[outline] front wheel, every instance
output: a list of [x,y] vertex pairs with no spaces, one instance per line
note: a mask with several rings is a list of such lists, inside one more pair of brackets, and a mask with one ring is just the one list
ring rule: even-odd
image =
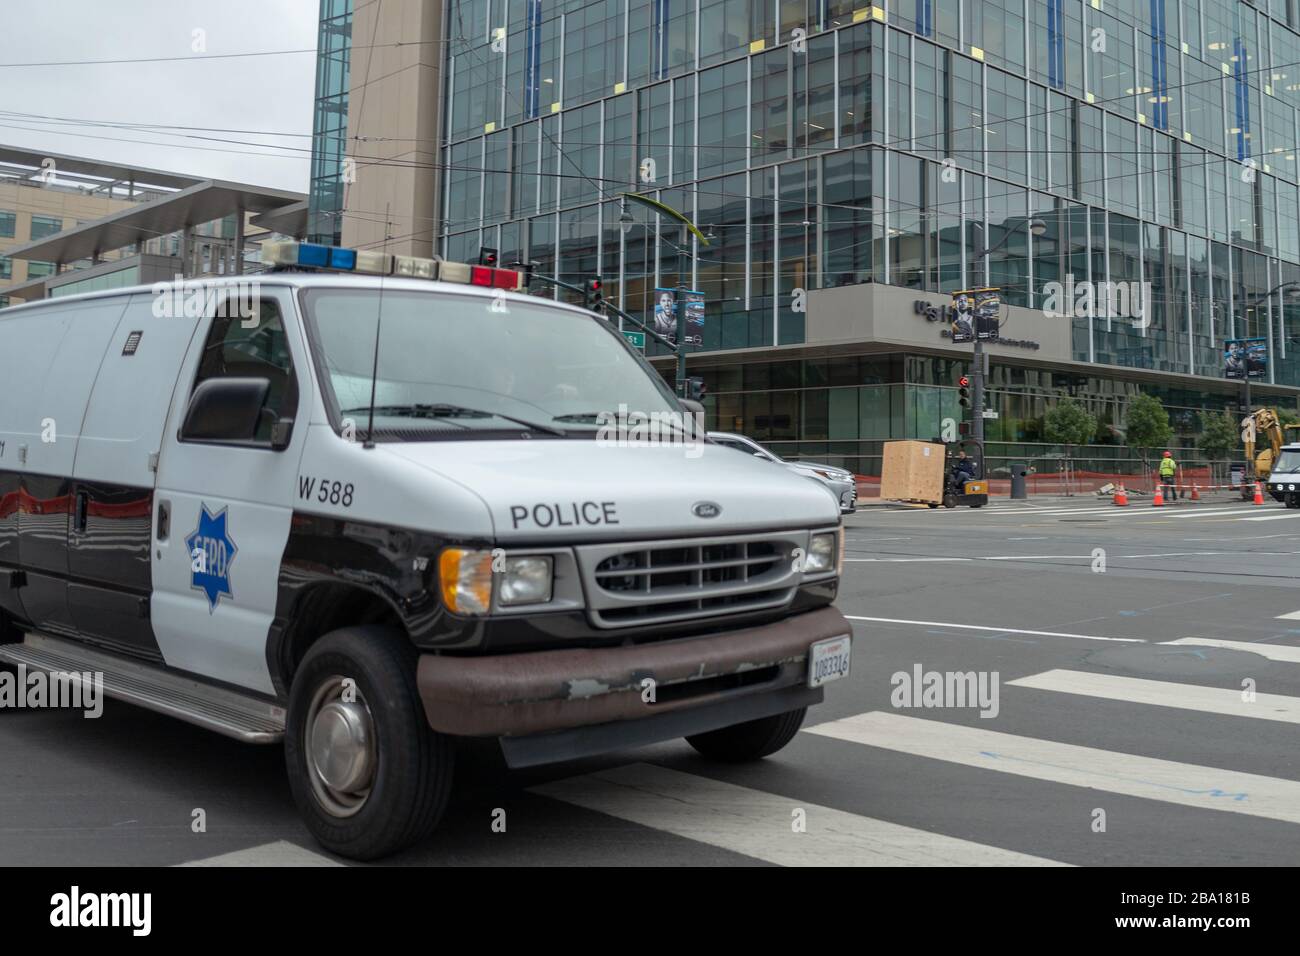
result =
[[687,737],[687,742],[702,755],[715,760],[731,763],[742,763],[760,759],[779,751],[792,740],[803,722],[807,707]]
[[450,792],[454,756],[448,739],[429,728],[415,683],[418,655],[402,634],[380,627],[339,628],[312,645],[293,679],[286,722],[285,755],[291,791],[309,830],[327,850],[357,860],[373,860],[418,842],[430,835],[445,809]]

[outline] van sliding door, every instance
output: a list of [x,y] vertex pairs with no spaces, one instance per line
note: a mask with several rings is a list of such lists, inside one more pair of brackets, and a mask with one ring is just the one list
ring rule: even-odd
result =
[[74,623],[81,635],[117,650],[161,660],[149,615],[152,586],[150,557],[156,458],[162,447],[162,436],[182,362],[200,319],[176,314],[167,301],[148,292],[132,296],[108,346],[94,384],[74,464],[74,507],[70,532],[68,601]]
[[78,633],[67,603],[68,538],[74,507],[72,484],[73,462],[91,388],[107,346],[127,301],[117,297],[34,309],[3,319],[5,343],[15,342],[17,352],[5,355],[3,369],[4,410],[0,415],[0,441],[5,445],[0,468],[11,488],[6,497],[16,496],[16,524],[22,585],[17,591],[26,622],[52,634],[75,637]]

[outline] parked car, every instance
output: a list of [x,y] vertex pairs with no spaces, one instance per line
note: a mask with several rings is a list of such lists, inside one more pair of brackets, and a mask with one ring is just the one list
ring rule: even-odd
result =
[[735,433],[709,432],[709,438],[715,442],[772,462],[780,464],[795,472],[817,480],[831,490],[839,503],[841,513],[853,513],[856,508],[856,479],[853,473],[841,468],[819,463],[799,461],[787,461],[752,439]]

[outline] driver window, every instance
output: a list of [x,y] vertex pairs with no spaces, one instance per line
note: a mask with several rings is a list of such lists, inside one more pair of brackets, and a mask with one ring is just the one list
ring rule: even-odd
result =
[[242,316],[232,300],[227,300],[227,308],[218,307],[206,340],[194,387],[211,378],[266,378],[271,384],[255,437],[256,443],[270,443],[273,425],[282,418],[294,418],[297,401],[297,390],[291,357],[278,303],[261,298],[257,301],[256,315],[249,315],[245,308]]

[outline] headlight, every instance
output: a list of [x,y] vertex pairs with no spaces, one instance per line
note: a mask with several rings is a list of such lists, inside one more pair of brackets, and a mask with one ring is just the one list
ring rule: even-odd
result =
[[442,552],[439,558],[439,576],[442,599],[447,608],[458,614],[475,615],[486,614],[490,608],[492,591],[492,555],[491,551],[448,548]]
[[543,603],[551,601],[553,576],[551,556],[522,556],[505,558],[505,570],[500,575],[498,595],[498,603],[502,606],[510,606]]
[[804,573],[815,574],[834,570],[836,555],[836,533],[832,532],[812,535],[803,568]]

